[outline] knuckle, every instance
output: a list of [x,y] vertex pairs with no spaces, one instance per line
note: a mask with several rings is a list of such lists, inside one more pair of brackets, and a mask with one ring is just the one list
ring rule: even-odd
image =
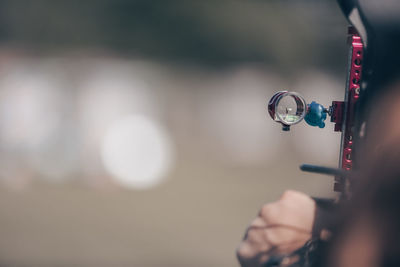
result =
[[236,250],[236,255],[238,259],[243,259],[250,258],[252,257],[254,253],[252,252],[251,248],[247,243],[243,242],[238,246],[238,248]]
[[253,229],[248,232],[247,237],[244,241],[245,243],[250,244],[253,248],[253,250],[257,250],[258,251],[268,243],[264,236],[265,234],[265,230],[257,229]]
[[253,220],[249,226],[249,230],[251,228],[263,228],[267,226],[265,222],[261,217],[257,217],[257,218]]
[[260,212],[261,217],[265,218],[265,217],[269,216],[272,213],[273,207],[274,204],[270,203],[263,205]]
[[283,231],[281,230],[283,229],[277,229],[273,228],[275,229],[270,229],[270,230],[265,232],[265,239],[268,240],[269,244],[273,246],[278,246],[282,245],[287,237]]
[[271,204],[267,204],[262,207],[260,216],[261,216],[264,221],[265,219],[266,224],[270,224],[275,222],[278,219],[279,215],[279,204],[277,203],[269,203]]
[[249,229],[247,233],[246,240],[253,241],[257,240],[258,236],[257,231],[254,229]]
[[238,247],[236,249],[236,254],[238,258],[242,257],[244,253],[243,247],[243,243],[240,243]]
[[277,237],[277,236],[272,233],[268,232],[266,232],[264,237],[271,246],[275,247],[280,245],[280,241]]
[[285,201],[295,199],[300,193],[296,191],[292,190],[286,190],[281,196],[280,200]]

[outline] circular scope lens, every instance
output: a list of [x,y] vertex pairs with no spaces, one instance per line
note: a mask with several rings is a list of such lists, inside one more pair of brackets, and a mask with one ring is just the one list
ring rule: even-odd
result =
[[298,123],[305,117],[306,113],[306,103],[304,99],[298,94],[293,92],[288,92],[283,94],[276,100],[275,107],[275,113],[278,120],[282,123],[286,125],[292,125]]

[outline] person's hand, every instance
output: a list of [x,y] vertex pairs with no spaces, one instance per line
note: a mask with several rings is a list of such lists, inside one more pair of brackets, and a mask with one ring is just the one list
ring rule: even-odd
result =
[[237,250],[237,256],[242,267],[262,266],[273,256],[289,254],[300,248],[310,239],[315,215],[316,204],[314,200],[304,193],[293,191],[286,191],[278,201],[264,205],[261,210],[258,216],[250,225],[247,230],[244,238]]

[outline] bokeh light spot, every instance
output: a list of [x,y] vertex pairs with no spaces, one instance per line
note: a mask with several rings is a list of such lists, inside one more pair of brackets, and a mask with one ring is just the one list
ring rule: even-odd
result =
[[157,185],[164,180],[174,161],[174,155],[171,141],[165,130],[156,122],[144,116],[138,115],[131,115],[121,119],[111,126],[105,135],[102,143],[101,154],[103,163],[106,169],[118,183],[124,186],[135,189],[147,189]]

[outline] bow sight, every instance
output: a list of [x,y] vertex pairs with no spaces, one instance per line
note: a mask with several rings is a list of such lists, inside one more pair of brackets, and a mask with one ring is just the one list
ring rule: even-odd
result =
[[314,101],[310,104],[306,104],[306,102],[302,96],[296,92],[278,91],[271,99],[268,105],[268,110],[270,115],[273,120],[282,124],[282,129],[285,131],[289,131],[291,126],[300,122],[304,119],[310,126],[317,126],[320,128],[324,128],[327,115],[331,116],[331,121],[340,124],[341,115],[341,110],[343,106],[343,102],[334,101],[332,106],[325,108],[320,104],[319,104]]
[[275,93],[268,103],[268,111],[273,120],[281,124],[284,131],[289,131],[291,126],[300,122],[304,119],[309,125],[324,128],[327,115],[330,115],[330,121],[335,123],[334,131],[342,133],[339,164],[339,169],[335,169],[310,165],[302,165],[301,169],[307,171],[336,175],[335,191],[342,191],[344,185],[343,180],[345,172],[352,169],[353,161],[353,146],[355,127],[355,109],[360,93],[360,84],[362,72],[363,48],[363,44],[361,38],[354,27],[349,27],[349,59],[348,74],[345,97],[345,101],[333,101],[331,106],[327,108],[313,101],[309,105],[300,94],[294,92],[282,91]]

